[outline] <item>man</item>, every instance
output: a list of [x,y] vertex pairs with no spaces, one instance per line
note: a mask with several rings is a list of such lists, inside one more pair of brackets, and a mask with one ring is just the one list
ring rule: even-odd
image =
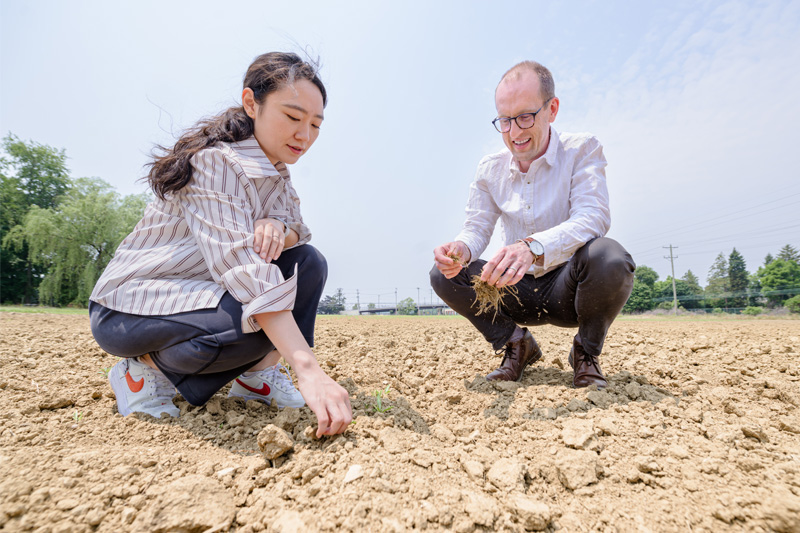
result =
[[[454,241],[435,248],[435,266],[431,271],[431,283],[438,296],[457,312],[469,319],[497,351],[506,350],[500,367],[486,376],[488,380],[520,381],[526,366],[538,360],[543,355],[528,329],[518,325],[550,325],[579,328],[567,359],[573,368],[573,386],[607,386],[598,360],[609,327],[629,297],[632,287],[635,264],[623,246],[604,236],[611,225],[605,174],[606,162],[600,142],[589,134],[559,134],[552,127],[560,107],[550,70],[535,62],[525,60],[507,71],[496,88],[495,101],[498,116],[493,122],[508,149],[482,158],[470,189],[464,226]],[[518,299],[505,295],[496,313],[477,314],[471,279],[473,275],[496,287],[516,286]],[[505,246],[487,262],[479,259],[489,242],[498,218],[502,220]]]

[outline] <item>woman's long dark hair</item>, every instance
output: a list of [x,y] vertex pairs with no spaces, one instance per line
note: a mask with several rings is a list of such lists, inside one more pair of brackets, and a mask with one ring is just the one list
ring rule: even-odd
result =
[[[162,199],[184,187],[190,180],[192,175],[191,158],[198,152],[219,142],[237,142],[252,136],[254,131],[254,122],[245,112],[242,106],[230,108],[220,114],[210,118],[203,119],[183,134],[171,149],[161,146],[155,148],[162,153],[154,156],[154,160],[148,164],[150,168],[147,179],[155,195]],[[322,95],[324,107],[328,101],[326,91],[314,65],[304,61],[297,55],[292,53],[270,52],[257,57],[248,69],[242,86],[253,90],[256,102],[262,104],[268,95],[298,80],[308,80],[318,87]]]

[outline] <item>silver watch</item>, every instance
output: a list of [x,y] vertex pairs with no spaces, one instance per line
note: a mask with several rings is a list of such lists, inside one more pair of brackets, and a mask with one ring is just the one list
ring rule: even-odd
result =
[[517,242],[523,242],[527,244],[530,250],[537,258],[543,256],[545,251],[543,245],[539,242],[530,238],[524,238],[526,239],[521,239]]

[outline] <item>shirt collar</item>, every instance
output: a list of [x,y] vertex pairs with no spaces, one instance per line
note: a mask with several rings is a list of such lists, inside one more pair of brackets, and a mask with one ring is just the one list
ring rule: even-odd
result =
[[258,164],[263,175],[254,177],[265,177],[279,175],[285,179],[290,179],[290,174],[286,166],[283,162],[279,162],[277,165],[273,165],[264,153],[254,136],[251,136],[243,140],[230,145],[240,156]]

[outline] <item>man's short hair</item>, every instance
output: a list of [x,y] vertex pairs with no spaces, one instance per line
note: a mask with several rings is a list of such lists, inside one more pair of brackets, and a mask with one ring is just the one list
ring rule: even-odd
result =
[[503,74],[498,86],[507,78],[514,79],[518,78],[522,71],[527,70],[533,72],[538,76],[540,83],[540,93],[543,101],[547,101],[555,96],[555,89],[553,77],[550,71],[544,66],[537,62],[528,60],[516,64]]

